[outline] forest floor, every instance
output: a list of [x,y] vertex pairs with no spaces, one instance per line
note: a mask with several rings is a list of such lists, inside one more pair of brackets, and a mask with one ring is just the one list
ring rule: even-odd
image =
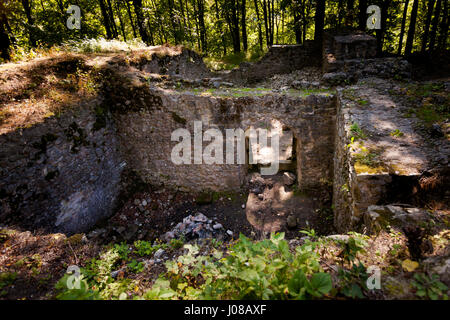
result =
[[[190,194],[149,187],[129,196],[115,215],[99,224],[89,232],[70,236],[23,230],[12,225],[0,225],[0,299],[53,299],[65,291],[54,287],[72,265],[82,267],[91,291],[100,292],[101,298],[128,298],[153,297],[148,293],[159,276],[173,276],[173,260],[181,267],[190,251],[183,246],[187,244],[197,244],[200,251],[194,254],[197,258],[211,256],[219,251],[226,255],[243,240],[238,238],[241,233],[255,242],[269,238],[269,232],[284,232],[292,253],[312,241],[318,246],[309,250],[316,252],[318,265],[333,278],[333,290],[323,297],[329,299],[366,298],[373,299],[401,299],[446,298],[450,292],[432,274],[439,274],[442,282],[449,285],[450,267],[450,212],[444,196],[441,205],[427,209],[435,214],[433,233],[422,238],[422,258],[417,262],[411,253],[411,240],[400,230],[389,226],[373,237],[356,234],[336,235],[333,225],[333,215],[329,197],[315,199],[299,194],[289,206],[289,210],[302,209],[291,224],[288,220],[291,214],[280,215],[272,206],[283,187],[286,192],[295,192],[284,186],[278,176],[269,184],[266,180],[260,192],[232,193]],[[17,66],[18,72],[10,72],[10,66],[0,67],[0,134],[35,124],[67,107],[96,96],[97,68],[84,68],[80,61],[87,59],[94,65],[106,63],[117,56],[111,55],[88,56],[82,55],[63,55],[52,58],[51,63],[34,61]],[[427,81],[385,81],[372,87],[402,104],[403,119],[413,118],[417,121],[416,132],[433,145],[436,134],[445,146],[450,140],[449,106],[450,78]],[[319,69],[308,69],[268,79],[261,85],[276,91],[283,91],[293,80],[318,82]],[[358,269],[361,264],[365,266],[376,266],[381,269],[382,289],[372,290],[365,288]],[[198,288],[203,285],[196,274],[181,275],[188,287]],[[158,83],[162,86],[173,86],[177,81],[163,77]],[[436,153],[434,161],[448,164]],[[367,86],[367,79],[362,79],[357,85]],[[359,98],[355,102],[361,105],[367,104]],[[122,55],[118,59],[135,59]],[[206,235],[213,235],[213,239],[206,239]]]

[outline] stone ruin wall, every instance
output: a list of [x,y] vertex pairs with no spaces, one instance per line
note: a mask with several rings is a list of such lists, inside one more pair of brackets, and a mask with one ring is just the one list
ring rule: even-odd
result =
[[57,231],[71,233],[88,229],[100,219],[108,217],[114,209],[119,191],[122,166],[118,152],[118,141],[114,133],[114,123],[108,122],[103,128],[95,129],[97,120],[93,104],[64,113],[59,117],[47,118],[44,122],[29,128],[19,129],[11,133],[0,135],[0,222],[5,223],[12,217],[14,223],[22,227],[36,229],[41,228],[48,231]]
[[[123,180],[122,173],[123,168],[136,172],[143,181],[157,185],[164,185],[186,191],[212,190],[216,191],[241,189],[247,170],[247,165],[174,165],[170,160],[171,150],[176,143],[169,140],[173,130],[184,127],[193,133],[193,120],[203,121],[203,131],[212,128],[225,129],[259,127],[275,119],[291,129],[296,140],[298,184],[301,189],[316,189],[333,185],[335,224],[339,231],[351,230],[367,206],[377,202],[376,190],[383,190],[388,181],[373,181],[373,177],[356,175],[350,164],[346,146],[349,141],[347,115],[340,106],[338,97],[315,95],[304,97],[273,94],[261,96],[233,97],[196,96],[190,93],[168,93],[163,90],[150,89],[145,84],[140,88],[132,87],[112,88],[104,93],[113,97],[106,104],[111,113],[100,117],[101,122],[95,108],[102,102],[96,101],[56,117],[49,118],[43,123],[0,136],[0,221],[5,222],[12,216],[20,217],[22,226],[71,233],[86,230],[97,221],[110,215],[115,208]],[[256,64],[243,67],[227,75],[232,79],[255,81],[276,73],[282,73],[319,63],[307,46],[274,46],[266,57]],[[140,70],[173,74],[187,74],[191,69],[179,59],[170,60],[159,58],[143,61]],[[196,64],[199,56],[186,57]],[[210,75],[203,68],[198,76]],[[134,90],[133,98],[123,97]],[[350,192],[342,191],[345,184]],[[376,192],[367,193],[371,187]]]
[[[264,128],[274,120],[278,120],[282,125],[291,129],[297,142],[297,164],[299,187],[305,189],[317,188],[332,180],[332,166],[335,118],[335,100],[333,96],[312,95],[305,98],[277,95],[269,95],[257,97],[245,97],[235,98],[196,96],[189,94],[169,94],[155,93],[161,97],[161,105],[152,110],[144,109],[137,112],[119,114],[116,119],[123,152],[123,157],[145,182],[160,185],[166,185],[186,191],[211,191],[241,190],[248,166],[239,164],[207,165],[190,164],[174,165],[170,158],[172,148],[178,143],[171,141],[171,133],[178,128],[186,128],[191,134],[191,141],[193,141],[194,121],[202,121],[203,132],[210,128],[220,129],[225,140],[225,129],[233,129]],[[203,147],[210,143],[204,142]]]
[[203,121],[203,132],[209,128],[226,129],[260,127],[275,119],[291,129],[297,140],[297,165],[300,188],[310,189],[319,188],[332,180],[332,166],[335,118],[335,100],[334,96],[312,95],[304,98],[278,95],[232,98],[195,96],[191,94],[166,94],[154,91],[153,105],[144,104],[142,109],[127,112],[117,111],[99,119],[95,101],[79,109],[67,112],[58,117],[47,118],[44,123],[0,136],[0,189],[1,221],[6,222],[12,217],[18,225],[29,228],[72,233],[86,230],[99,220],[109,216],[115,208],[121,190],[123,169],[133,170],[145,182],[156,185],[163,185],[191,192],[206,190],[222,191],[229,190],[241,190],[247,170],[247,165],[174,165],[170,158],[171,151],[176,142],[171,142],[171,132],[183,126],[193,133],[193,120]]
[[379,201],[386,196],[387,187],[391,182],[392,176],[383,174],[357,174],[354,167],[348,146],[351,141],[351,136],[350,129],[352,121],[349,109],[342,106],[341,99],[337,99],[337,111],[335,133],[334,166],[333,189],[334,224],[339,232],[347,232],[355,229],[363,218],[363,215],[370,205],[378,204]]
[[254,63],[245,62],[240,64],[239,68],[233,70],[229,74],[224,76],[225,79],[238,83],[253,83],[265,80],[276,74],[284,74],[307,67],[319,67],[321,63],[321,57],[317,53],[317,51],[313,41],[308,40],[302,45],[274,45],[270,47],[268,52],[258,61]]

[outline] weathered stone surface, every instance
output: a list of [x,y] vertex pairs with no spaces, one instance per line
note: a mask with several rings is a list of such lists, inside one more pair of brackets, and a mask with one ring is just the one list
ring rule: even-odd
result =
[[290,172],[284,172],[283,175],[283,183],[288,186],[293,185],[296,179],[296,178],[294,174]]
[[228,74],[227,79],[232,79],[233,82],[246,82],[251,83],[263,80],[275,74],[280,74],[289,73],[296,70],[311,66],[319,66],[321,58],[316,52],[316,49],[313,41],[307,41],[302,45],[274,45],[270,47],[268,53],[260,60],[254,64],[246,63],[241,63],[239,67]]
[[428,271],[432,274],[436,274],[441,278],[439,279],[443,282],[450,288],[450,256],[446,255],[448,256],[440,256],[432,257],[428,258],[423,261],[425,268]]
[[[194,131],[194,121],[202,121],[203,132],[209,129],[219,129],[225,138],[225,129],[265,128],[268,124],[270,129],[288,127],[296,139],[298,180],[300,188],[318,188],[324,180],[331,180],[333,151],[335,103],[333,96],[325,94],[310,95],[305,97],[292,96],[288,94],[270,94],[259,96],[230,97],[214,96],[195,96],[188,92],[169,93],[154,89],[151,94],[162,103],[153,109],[143,108],[138,112],[116,114],[122,154],[131,168],[135,170],[144,181],[157,185],[166,185],[188,191],[210,190],[214,191],[237,190],[243,185],[246,171],[248,166],[244,164],[227,164],[225,156],[223,160],[224,164],[195,165],[191,153],[191,164],[174,164],[171,160],[172,149],[178,142],[171,141],[171,133],[179,128],[186,128],[192,135]],[[206,147],[209,143],[204,142],[203,147]],[[173,114],[177,115],[176,120]]]
[[377,233],[388,225],[403,228],[413,227],[422,225],[432,219],[431,215],[428,211],[416,208],[406,208],[392,205],[380,206],[373,205],[368,207],[367,211],[364,215],[364,224],[370,233]]
[[47,118],[45,122],[26,129],[0,135],[0,194],[0,220],[13,222],[28,228],[42,228],[48,231],[56,231],[68,233],[84,232],[99,220],[111,214],[116,202],[120,186],[120,175],[124,166],[118,153],[118,142],[114,133],[114,124],[107,120],[104,128],[96,129],[95,101],[89,108],[85,106],[79,110],[66,112],[59,117]]
[[322,78],[322,81],[327,84],[335,86],[336,85],[342,84],[346,82],[346,81],[350,81],[350,77],[347,73],[343,72],[334,72],[330,73],[325,73]]
[[[436,143],[437,149],[431,144],[425,142],[422,136],[417,133],[415,129],[418,125],[418,120],[402,116],[404,108],[402,104],[393,100],[389,93],[390,87],[384,80],[371,78],[370,82],[360,83],[339,91],[336,125],[333,190],[333,200],[335,216],[334,224],[340,233],[354,229],[360,223],[368,207],[372,205],[396,203],[409,203],[424,193],[419,184],[420,179],[427,176],[428,169],[441,165],[441,159],[436,157],[437,153],[449,157],[448,142],[444,141]],[[449,175],[442,166],[438,173],[428,174],[438,176],[442,173],[442,179]],[[393,135],[396,132],[401,132],[400,136]]]
[[289,217],[288,215],[287,221],[286,219],[288,227],[292,229],[296,227],[297,225],[296,217],[292,215],[290,215]]

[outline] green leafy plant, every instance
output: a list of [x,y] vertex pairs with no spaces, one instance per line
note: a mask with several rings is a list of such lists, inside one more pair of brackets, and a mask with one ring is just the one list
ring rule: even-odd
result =
[[[123,244],[118,246],[114,246],[100,255],[98,259],[94,258],[87,263],[86,267],[80,269],[80,288],[69,288],[67,285],[67,280],[70,275],[66,274],[57,284],[55,288],[59,291],[56,297],[58,299],[83,300],[84,299],[119,299],[124,292],[130,291],[137,285],[133,280],[127,279],[113,279],[112,272],[124,256],[123,251],[121,255],[118,250],[123,250],[125,246]],[[134,267],[139,268],[139,263]]]
[[[152,244],[151,242],[140,240],[134,242],[134,246],[136,250],[135,250],[138,255],[142,257],[143,256],[148,256],[152,255],[159,249],[167,249],[168,246],[165,244]],[[175,240],[174,245],[179,245],[178,240]],[[181,247],[183,243],[182,241],[181,245]]]
[[0,274],[0,297],[5,295],[8,293],[7,292],[4,288],[13,284],[17,277],[17,273],[15,272],[3,272],[1,273]]
[[117,253],[120,259],[126,261],[128,260],[129,248],[129,247],[126,243],[122,243],[120,244],[116,244],[114,245],[114,249]]
[[350,127],[350,128],[351,137],[355,137],[353,138],[358,139],[363,140],[367,138],[367,136],[363,131],[358,124],[359,123],[354,122]]
[[315,250],[321,243],[306,240],[303,246],[297,247],[294,253],[290,251],[288,243],[284,238],[284,234],[272,234],[270,239],[254,242],[240,234],[239,240],[230,249],[225,258],[221,251],[215,250],[209,255],[198,255],[200,248],[190,245],[184,245],[189,252],[176,260],[165,263],[168,271],[145,295],[145,298],[162,299],[171,299],[175,298],[190,299],[303,299],[319,298],[329,293],[332,287],[331,276],[322,272],[319,262],[319,256]]
[[399,130],[400,129],[396,129],[392,131],[391,130],[390,135],[396,137],[400,137],[404,136],[404,133]]
[[139,262],[136,260],[132,260],[131,262],[127,264],[128,268],[133,272],[135,273],[139,273],[143,271],[145,268],[145,264],[143,262]]
[[353,264],[349,270],[342,268],[339,269],[338,274],[340,282],[340,292],[344,295],[350,298],[357,299],[355,298],[363,299],[364,297],[363,290],[366,289],[366,282],[368,278],[365,266],[360,262],[357,264]]
[[428,298],[432,300],[436,300],[441,299],[448,300],[448,297],[446,293],[448,289],[446,285],[439,281],[439,276],[435,274],[428,276],[424,274],[419,273],[414,275],[414,280],[412,281],[412,285],[416,290],[415,294],[421,298]]
[[183,247],[184,243],[184,239],[173,239],[169,242],[169,246],[174,249],[178,249]]
[[368,244],[367,241],[368,237],[364,235],[354,232],[349,232],[348,235],[349,235],[348,239],[344,240],[336,240],[342,248],[342,250],[339,256],[342,260],[342,263],[346,263],[350,265],[354,263],[356,259],[358,254],[365,252],[365,248]]

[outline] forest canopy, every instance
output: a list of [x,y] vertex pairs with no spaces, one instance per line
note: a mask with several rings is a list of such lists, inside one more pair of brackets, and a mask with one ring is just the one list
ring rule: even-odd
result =
[[[309,40],[320,40],[324,29],[334,29],[347,28],[363,30],[377,38],[378,54],[410,54],[414,52],[448,51],[448,11],[449,1],[443,0],[420,1],[416,0],[247,0],[26,0],[1,0],[0,5],[0,47],[2,60],[18,60],[27,52],[39,49],[46,49],[72,41],[101,38],[127,41],[138,39],[147,45],[173,44],[189,47],[207,56],[222,57],[229,55],[245,55],[256,59],[270,46],[276,44],[301,44]],[[367,30],[366,22],[370,15],[366,12],[369,5],[376,5],[381,9],[380,30]],[[80,8],[80,28],[68,28],[67,22],[75,12],[67,9],[72,5]]]

